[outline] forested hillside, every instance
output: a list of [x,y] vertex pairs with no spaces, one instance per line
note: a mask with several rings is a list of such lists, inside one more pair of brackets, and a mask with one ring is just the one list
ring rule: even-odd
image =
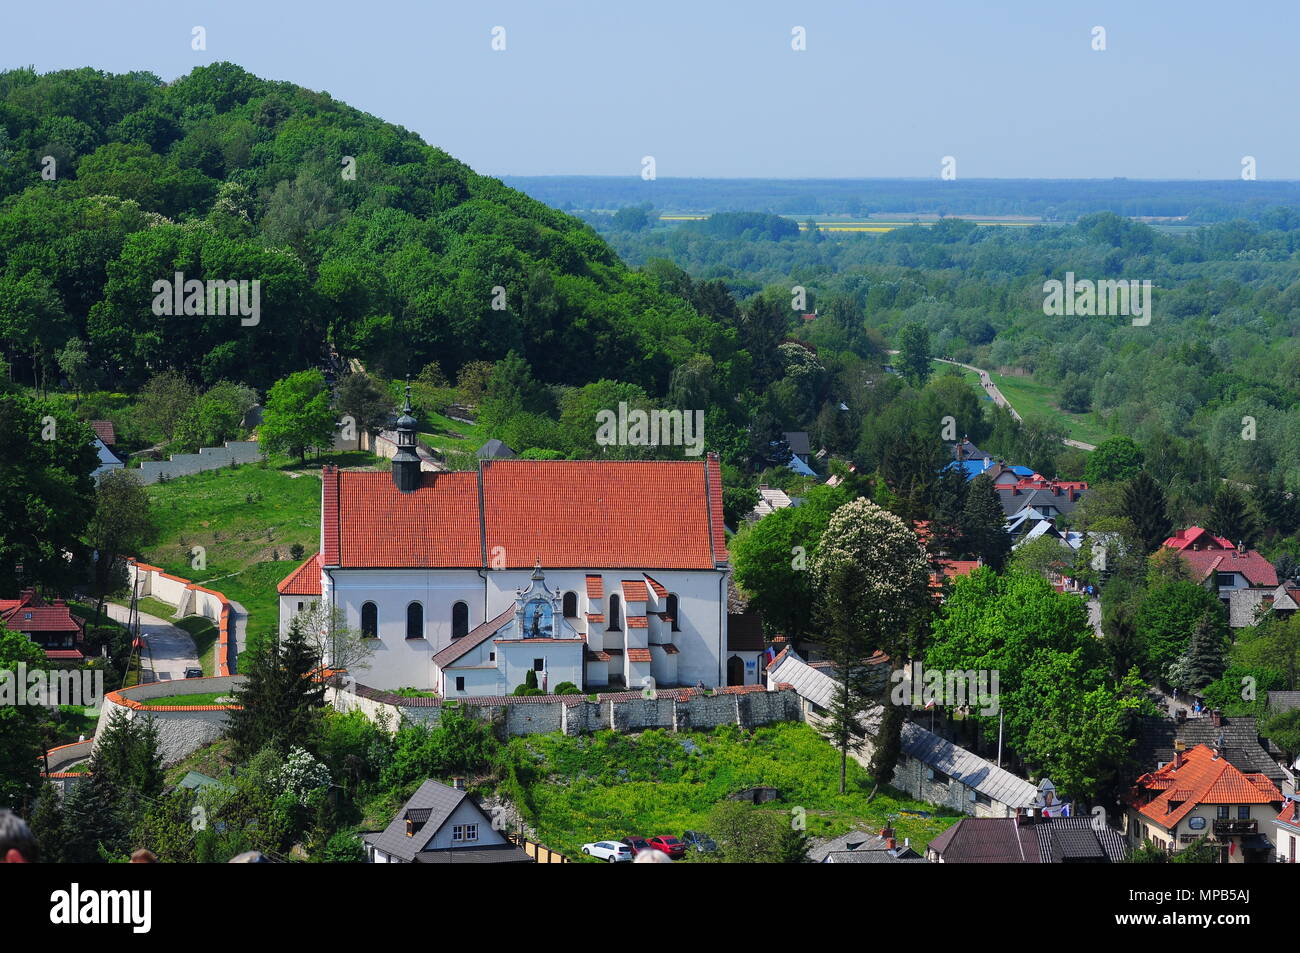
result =
[[[452,378],[466,362],[520,352],[544,382],[580,384],[614,373],[657,393],[666,387],[673,365],[702,350],[729,357],[735,336],[622,264],[590,227],[475,172],[412,133],[294,84],[265,81],[230,63],[199,68],[169,85],[151,73],[112,75],[85,69],[44,74],[19,69],[0,74],[0,344],[18,382],[42,387],[58,383],[58,356],[70,345],[87,353],[83,384],[130,390],[161,368],[172,367],[204,385],[227,379],[265,389],[280,376],[318,361],[328,341],[385,375],[414,374],[433,360]],[[177,272],[189,280],[261,280],[260,321],[252,327],[229,315],[154,315],[152,284]]]

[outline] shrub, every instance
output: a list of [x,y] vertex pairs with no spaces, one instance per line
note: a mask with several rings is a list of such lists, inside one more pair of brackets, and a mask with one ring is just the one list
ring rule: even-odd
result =
[[572,682],[566,681],[558,684],[554,689],[553,694],[558,695],[564,695],[581,694],[580,689]]

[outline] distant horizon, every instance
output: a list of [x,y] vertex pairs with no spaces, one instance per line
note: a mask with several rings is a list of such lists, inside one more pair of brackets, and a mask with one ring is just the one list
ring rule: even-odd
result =
[[[1131,176],[1063,177],[994,176],[971,176],[952,181],[954,186],[972,182],[1020,182],[1059,183],[1125,181],[1178,184],[1183,183],[1232,183],[1239,182],[1248,187],[1262,182],[1282,184],[1300,184],[1300,178],[1261,178],[1248,182],[1234,178],[1154,178]],[[748,176],[702,175],[698,176],[658,176],[652,181],[708,181],[849,182],[941,182],[938,176]],[[641,180],[640,175],[621,173],[500,173],[480,172],[497,179],[594,178]]]

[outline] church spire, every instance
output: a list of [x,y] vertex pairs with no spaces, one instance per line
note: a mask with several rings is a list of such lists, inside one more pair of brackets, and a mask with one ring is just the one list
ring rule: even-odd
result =
[[409,377],[405,389],[405,402],[402,414],[396,422],[397,452],[392,461],[393,482],[401,493],[408,493],[413,491],[419,486],[420,460],[415,451],[417,422],[412,415]]

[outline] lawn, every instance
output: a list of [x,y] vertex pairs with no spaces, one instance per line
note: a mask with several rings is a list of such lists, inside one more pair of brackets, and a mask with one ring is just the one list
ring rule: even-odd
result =
[[476,424],[470,424],[455,420],[434,412],[428,412],[422,415],[422,421],[431,431],[419,433],[419,438],[431,448],[442,451],[476,452],[486,440],[482,427]]
[[712,733],[648,731],[633,735],[605,732],[592,736],[535,735],[513,740],[535,764],[540,777],[527,786],[539,841],[578,859],[582,843],[628,836],[681,835],[686,829],[706,830],[709,810],[730,794],[756,785],[776,787],[782,798],[754,810],[775,810],[804,819],[810,836],[834,836],[855,828],[879,830],[891,815],[899,840],[907,836],[918,853],[958,817],[887,788],[868,800],[873,784],[863,767],[849,760],[847,794],[838,795],[839,754],[811,728],[799,722],[759,727],[750,736],[731,725]]
[[142,704],[153,706],[197,706],[218,704],[217,699],[230,697],[230,691],[224,691],[165,696],[140,700]]
[[[1056,393],[1048,386],[1035,381],[1031,376],[1005,375],[990,371],[990,377],[1012,406],[1023,418],[1036,417],[1047,418],[1061,427],[1069,438],[1096,446],[1112,435],[1101,421],[1097,420],[1094,414],[1072,414],[1058,407]],[[963,376],[973,382],[979,392],[984,394],[977,373],[962,370]],[[946,368],[952,365],[936,364],[936,369]]]
[[[369,466],[376,459],[364,451],[324,455],[303,463],[279,457],[265,466],[254,464],[208,471],[148,487],[159,529],[154,541],[142,555],[144,561],[226,595],[247,609],[250,635],[278,626],[278,599],[275,585],[298,565],[290,555],[294,544],[302,546],[304,557],[314,554],[319,546],[320,466],[326,462],[346,466]],[[203,549],[201,561],[191,555],[196,546]]]

